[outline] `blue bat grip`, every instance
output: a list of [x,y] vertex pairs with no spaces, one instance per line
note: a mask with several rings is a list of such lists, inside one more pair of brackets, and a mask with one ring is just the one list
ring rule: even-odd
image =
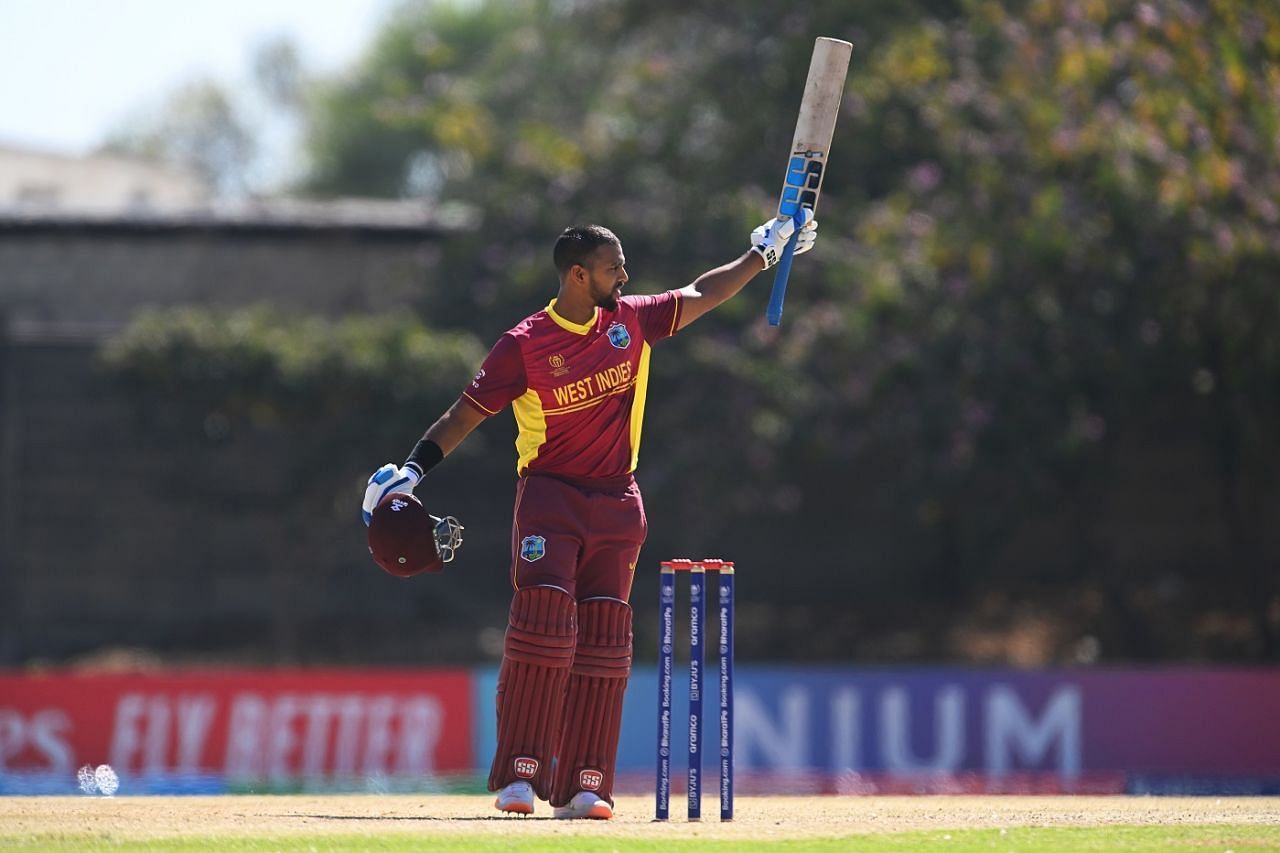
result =
[[799,208],[794,216],[795,230],[789,240],[778,263],[774,281],[766,315],[769,325],[778,327],[781,319],[789,275],[801,227],[804,222],[804,208]]

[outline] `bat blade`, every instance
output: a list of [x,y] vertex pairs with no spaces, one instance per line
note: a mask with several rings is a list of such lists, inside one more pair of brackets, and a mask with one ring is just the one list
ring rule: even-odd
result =
[[[816,210],[843,92],[853,45],[849,42],[831,38],[821,37],[816,40],[807,77],[777,213],[778,218],[793,218],[798,225],[803,221],[802,209]],[[798,239],[798,229],[788,244],[779,262],[766,315],[770,325],[779,326],[795,245]]]

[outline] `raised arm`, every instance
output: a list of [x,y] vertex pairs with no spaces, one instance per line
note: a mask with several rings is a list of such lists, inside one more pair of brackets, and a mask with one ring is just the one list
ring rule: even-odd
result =
[[683,328],[737,294],[749,281],[766,268],[763,257],[754,251],[748,251],[734,261],[706,272],[679,291],[682,299],[679,328]]
[[[679,328],[683,328],[737,294],[756,275],[776,263],[794,231],[793,219],[770,220],[753,231],[751,237],[751,249],[732,262],[705,272],[694,281],[679,291],[682,301]],[[807,217],[794,253],[801,254],[811,249],[816,235],[816,224],[810,211],[806,211]]]

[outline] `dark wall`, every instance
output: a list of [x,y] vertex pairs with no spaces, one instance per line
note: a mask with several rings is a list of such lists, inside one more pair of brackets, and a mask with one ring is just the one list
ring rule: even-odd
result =
[[238,306],[263,301],[330,316],[345,312],[381,312],[413,304],[428,279],[437,253],[440,234],[422,229],[294,228],[260,226],[79,224],[0,222],[0,306],[15,325],[30,322],[108,326],[124,324],[139,307],[191,304]]

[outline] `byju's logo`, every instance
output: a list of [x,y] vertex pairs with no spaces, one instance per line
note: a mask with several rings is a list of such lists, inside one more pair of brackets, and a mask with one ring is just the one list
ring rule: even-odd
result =
[[626,327],[620,323],[614,322],[608,329],[606,333],[610,343],[615,347],[620,349],[624,349],[628,347],[631,341],[630,335]]
[[399,498],[393,498],[390,505],[391,511],[396,512],[402,511],[404,509],[409,506],[408,502]]
[[520,556],[525,560],[529,562],[533,562],[538,560],[545,556],[546,550],[544,537],[536,535],[532,535],[523,538],[521,542],[520,551]]

